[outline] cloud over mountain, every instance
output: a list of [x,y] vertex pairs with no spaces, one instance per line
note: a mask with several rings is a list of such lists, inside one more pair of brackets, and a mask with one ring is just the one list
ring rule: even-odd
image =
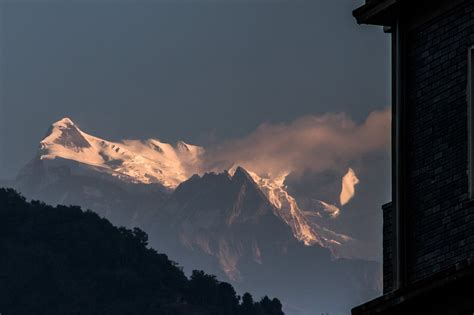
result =
[[285,124],[263,124],[253,132],[244,138],[227,141],[221,145],[207,151],[203,166],[204,170],[225,168],[231,163],[246,167],[261,175],[267,175],[273,178],[292,172],[302,172],[306,170],[319,171],[338,168],[347,165],[351,160],[360,158],[369,153],[388,150],[390,141],[390,111],[388,107],[386,110],[372,112],[363,123],[359,124],[343,113],[317,116],[306,116]]

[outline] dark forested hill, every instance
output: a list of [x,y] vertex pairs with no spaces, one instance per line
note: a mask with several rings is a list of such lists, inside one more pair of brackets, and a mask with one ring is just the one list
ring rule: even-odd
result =
[[131,230],[115,227],[108,221],[89,211],[84,212],[78,207],[51,207],[39,202],[29,202],[12,190],[0,189],[0,311],[1,315],[46,314],[50,315],[61,314],[141,314],[193,314],[278,315],[282,314],[280,301],[266,297],[255,303],[249,293],[240,298],[230,284],[217,281],[215,277],[196,270],[188,280],[181,269],[165,255],[147,247],[147,234],[138,229]]

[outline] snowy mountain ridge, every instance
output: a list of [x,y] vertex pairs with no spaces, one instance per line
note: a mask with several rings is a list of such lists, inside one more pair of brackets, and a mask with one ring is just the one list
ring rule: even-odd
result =
[[200,156],[204,152],[203,148],[182,142],[173,145],[154,139],[144,141],[136,140],[124,140],[120,142],[113,142],[104,140],[85,133],[73,122],[69,118],[65,118],[52,125],[49,135],[40,142],[40,160],[52,160],[56,158],[61,158],[74,161],[92,166],[98,170],[127,181],[146,184],[157,183],[167,188],[173,189],[194,174]]
[[[48,136],[40,142],[39,159],[44,160],[51,160],[60,159],[71,160],[90,167],[96,171],[108,174],[116,178],[130,183],[145,184],[159,184],[170,190],[174,189],[194,175],[207,172],[201,169],[205,151],[203,147],[191,145],[181,141],[173,145],[154,139],[144,141],[138,140],[125,140],[117,142],[108,141],[83,132],[70,118],[63,118],[52,125]],[[295,198],[289,194],[285,186],[286,173],[274,178],[269,178],[260,176],[251,170],[235,166],[227,170],[220,170],[216,173],[227,172],[232,178],[238,169],[248,175],[274,207],[274,215],[290,227],[295,238],[308,246],[317,245],[329,249],[334,257],[357,258],[364,258],[363,245],[349,236],[334,232],[320,225],[318,218],[328,213],[332,219],[338,216],[340,209],[335,205],[318,200],[318,211],[305,211],[300,208]],[[348,175],[353,182],[357,181],[354,171],[349,170]],[[343,192],[348,189],[343,181]]]

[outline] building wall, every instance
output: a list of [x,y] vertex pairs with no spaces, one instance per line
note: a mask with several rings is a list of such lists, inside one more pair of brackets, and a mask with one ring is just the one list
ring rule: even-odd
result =
[[[467,75],[467,55],[468,47],[474,44],[474,1],[469,0],[445,13],[408,32],[406,39],[406,83],[407,173],[406,184],[407,220],[407,250],[408,280],[411,282],[425,278],[437,272],[448,268],[474,255],[474,202],[468,202],[468,179],[467,175],[468,155],[467,147],[468,132],[467,127],[468,111],[466,97]],[[388,278],[384,284],[389,290],[393,281]]]

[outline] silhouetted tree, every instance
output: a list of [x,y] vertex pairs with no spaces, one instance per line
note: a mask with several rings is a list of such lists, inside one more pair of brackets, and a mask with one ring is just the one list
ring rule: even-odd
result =
[[277,299],[275,298],[271,300],[267,297],[269,296],[265,296],[261,299],[260,304],[266,314],[283,315],[282,306],[281,302]]
[[133,230],[133,235],[136,240],[138,240],[139,243],[144,246],[148,246],[148,235],[144,231],[139,228],[135,227]]
[[217,302],[217,298],[218,282],[215,276],[211,275],[208,275],[202,271],[194,270],[190,278],[189,285],[189,300],[197,305],[215,305]]
[[254,313],[254,303],[255,305],[253,298],[251,294],[247,292],[242,297],[242,301],[240,309],[240,314],[245,315],[253,315]]
[[224,282],[218,283],[218,297],[217,295],[218,306],[220,310],[222,315],[232,315],[237,314],[238,309],[239,305],[239,298],[236,293],[234,289],[231,284]]

